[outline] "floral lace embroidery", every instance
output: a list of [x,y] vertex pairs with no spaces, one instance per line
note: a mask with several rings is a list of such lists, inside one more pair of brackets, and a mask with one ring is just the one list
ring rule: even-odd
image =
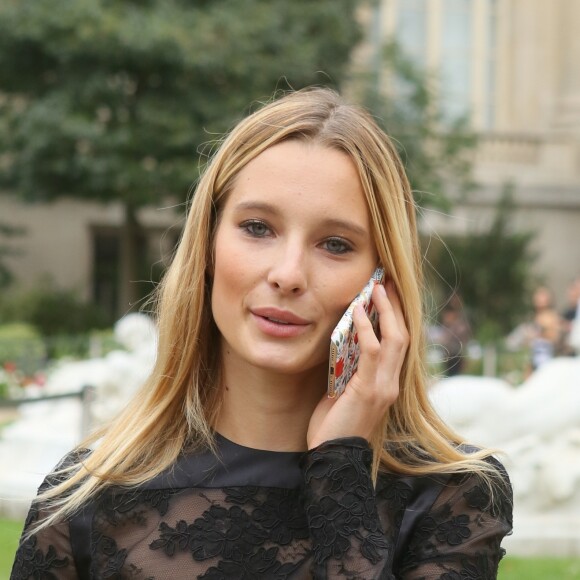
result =
[[52,572],[65,567],[70,563],[68,557],[58,558],[54,545],[49,545],[45,553],[37,547],[37,538],[33,536],[20,546],[18,551],[12,573],[17,578],[27,578],[31,577],[46,580],[58,580],[58,575]]
[[269,549],[260,548],[255,552],[237,561],[231,561],[223,560],[218,563],[217,567],[212,567],[204,574],[200,578],[204,580],[228,580],[235,578],[242,580],[284,580],[288,578],[300,567],[301,563],[290,563],[282,564],[277,560],[278,548],[274,547]]
[[111,578],[116,578],[120,577],[120,573],[123,568],[127,555],[127,549],[119,549],[114,539],[97,532],[93,532],[91,536],[91,542],[93,562],[91,568],[94,577]]
[[149,545],[152,550],[162,550],[170,558],[178,551],[189,551],[195,560],[200,561],[220,557],[219,566],[209,568],[203,578],[228,578],[233,569],[244,570],[248,578],[285,578],[303,564],[307,550],[298,551],[299,559],[295,562],[282,563],[277,559],[278,547],[265,548],[264,544],[273,542],[279,546],[287,545],[296,540],[307,539],[309,535],[306,520],[303,514],[296,509],[298,494],[296,490],[270,489],[264,499],[260,502],[260,488],[225,488],[225,501],[234,505],[228,508],[214,504],[190,525],[182,519],[173,527],[162,521],[159,528],[159,538]]
[[[303,489],[284,489],[255,486],[200,489],[196,488],[124,491],[117,490],[100,497],[92,507],[89,566],[91,577],[148,579],[167,576],[225,580],[233,577],[251,580],[306,578],[358,578],[391,580],[411,576],[449,580],[493,580],[496,576],[497,564],[502,554],[499,543],[511,526],[511,491],[507,477],[494,488],[493,501],[485,487],[472,476],[455,476],[434,495],[434,504],[419,515],[400,552],[402,561],[392,562],[407,508],[418,494],[413,478],[381,473],[375,492],[370,477],[371,452],[365,441],[352,438],[327,443],[304,455],[302,465],[305,485]],[[73,571],[76,561],[68,542],[65,523],[56,537],[50,527],[32,536],[19,547],[11,578],[17,580],[32,578],[60,578],[62,570]],[[151,557],[144,560],[132,549],[138,537],[146,539],[138,550],[150,550]],[[36,522],[40,511],[34,506],[27,517],[26,528]],[[179,514],[176,520],[168,521],[167,514]],[[188,560],[192,570],[183,567]]]
[[141,505],[154,508],[161,515],[165,515],[169,508],[170,502],[170,498],[178,492],[177,490],[148,490],[144,491],[139,491],[129,494],[118,494],[106,493],[99,501],[99,511],[110,525],[116,526],[126,519],[131,519],[137,523],[143,525],[145,521],[144,513],[137,510],[136,508]]
[[307,495],[307,514],[313,546],[314,559],[317,566],[315,573],[316,577],[326,577],[326,564],[329,559],[342,560],[345,576],[352,577],[353,571],[349,571],[347,562],[352,561],[358,553],[371,564],[375,565],[381,562],[387,568],[392,547],[382,529],[378,515],[375,496],[370,475],[370,466],[372,459],[372,453],[368,447],[352,447],[344,448],[327,444],[308,454],[304,467]]

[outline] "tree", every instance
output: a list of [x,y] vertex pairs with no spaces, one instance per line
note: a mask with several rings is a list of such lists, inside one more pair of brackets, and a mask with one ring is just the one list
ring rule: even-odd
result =
[[466,196],[475,187],[471,176],[472,154],[477,144],[476,134],[470,130],[467,118],[448,119],[442,114],[434,87],[437,75],[424,70],[403,53],[401,49],[394,41],[384,47],[377,69],[360,76],[359,83],[360,98],[376,116],[377,121],[394,140],[404,163],[417,202],[420,207],[431,206],[448,210],[454,201]]
[[63,195],[107,202],[120,199],[126,209],[122,240],[122,310],[137,298],[129,281],[138,279],[136,258],[140,236],[137,209],[147,204],[158,204],[169,195],[184,199],[197,174],[198,149],[231,126],[252,100],[268,98],[278,86],[298,88],[311,84],[339,84],[344,77],[349,54],[360,35],[354,14],[355,0],[269,0],[197,0],[36,0],[32,2],[4,0],[0,5],[0,184],[28,199],[50,200]]
[[511,187],[506,187],[497,204],[493,221],[487,230],[469,233],[466,237],[449,237],[445,239],[445,247],[440,247],[438,254],[431,258],[438,273],[444,281],[446,287],[456,290],[460,295],[474,325],[478,338],[484,343],[496,341],[515,328],[529,310],[529,301],[524,298],[531,295],[532,288],[536,281],[532,269],[535,256],[531,248],[534,234],[528,231],[515,231],[511,225],[515,207],[512,196]]
[[22,229],[11,225],[7,223],[0,222],[0,289],[4,289],[12,283],[13,279],[12,271],[6,262],[6,258],[17,255],[18,251],[11,243],[11,240],[16,236],[22,235],[24,233]]

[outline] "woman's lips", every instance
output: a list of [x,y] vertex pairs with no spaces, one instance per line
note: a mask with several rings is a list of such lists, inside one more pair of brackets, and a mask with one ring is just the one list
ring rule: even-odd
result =
[[252,315],[260,331],[270,336],[281,338],[288,338],[298,336],[306,332],[310,324],[309,321],[291,312],[273,308],[261,308],[251,310]]

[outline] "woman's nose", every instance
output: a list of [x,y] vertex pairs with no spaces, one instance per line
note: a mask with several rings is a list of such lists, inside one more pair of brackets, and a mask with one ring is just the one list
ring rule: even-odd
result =
[[270,268],[268,275],[268,282],[278,290],[287,293],[299,294],[307,288],[307,268],[305,252],[299,247],[294,246],[281,248],[281,251],[277,253],[273,263]]

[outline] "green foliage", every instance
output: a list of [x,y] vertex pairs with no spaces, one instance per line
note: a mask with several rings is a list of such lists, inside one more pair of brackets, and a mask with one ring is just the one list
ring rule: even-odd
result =
[[476,135],[468,128],[468,119],[463,118],[452,120],[444,118],[432,88],[435,78],[404,55],[395,43],[387,45],[378,71],[362,79],[362,99],[375,114],[379,123],[394,140],[405,165],[416,200],[420,206],[433,206],[449,210],[452,199],[462,198],[471,191],[474,185],[471,175],[471,153],[477,144]]
[[52,198],[62,195],[109,200],[121,200],[134,207],[157,201],[169,193],[184,197],[196,176],[197,149],[205,142],[229,128],[251,101],[269,96],[278,86],[299,88],[314,83],[337,84],[342,80],[351,48],[360,37],[354,14],[355,0],[284,1],[220,0],[193,3],[180,0],[119,1],[95,0],[37,0],[30,2],[7,1],[0,4],[0,84],[4,96],[0,104],[0,156],[5,160],[0,182],[30,198]]
[[91,303],[86,303],[79,299],[73,291],[55,289],[49,282],[45,282],[42,286],[27,292],[7,293],[0,297],[0,323],[13,322],[24,322],[32,325],[45,337],[66,333],[71,334],[81,334],[93,329],[106,328],[111,322],[98,306]]
[[46,348],[41,336],[35,327],[26,323],[13,323],[0,325],[0,367],[6,363],[11,363],[20,370],[29,373],[36,371],[42,366],[42,362],[46,359]]
[[109,326],[110,320],[96,305],[81,301],[73,292],[55,289],[47,280],[44,287],[25,292],[5,294],[0,296],[0,367],[7,363],[13,364],[21,377],[29,377],[46,366],[47,362],[66,357],[78,359],[90,356],[94,352],[98,357],[120,346],[115,341]]
[[498,202],[494,220],[487,231],[470,233],[464,237],[449,237],[445,239],[446,248],[439,248],[438,255],[431,256],[431,262],[443,282],[443,292],[456,289],[469,313],[478,339],[484,343],[492,342],[504,336],[516,326],[529,311],[528,297],[535,282],[532,269],[535,256],[530,247],[534,236],[532,232],[512,231],[511,224],[514,208],[510,187],[507,188]]
[[18,253],[10,243],[11,240],[16,236],[22,235],[24,233],[22,229],[5,223],[0,223],[0,289],[7,288],[13,281],[13,276],[11,271],[6,262],[7,257],[16,255]]
[[344,77],[351,50],[361,36],[354,14],[357,0],[269,0],[218,0],[195,2],[180,0],[40,0],[27,2],[5,0],[0,5],[0,184],[25,198],[46,200],[65,195],[78,198],[123,202],[126,211],[119,274],[119,315],[141,300],[140,289],[129,282],[140,278],[137,247],[140,230],[135,218],[137,208],[149,204],[160,206],[169,197],[183,201],[198,176],[198,158],[206,143],[230,128],[253,100],[270,98],[275,88],[299,88],[313,84],[338,85]]

